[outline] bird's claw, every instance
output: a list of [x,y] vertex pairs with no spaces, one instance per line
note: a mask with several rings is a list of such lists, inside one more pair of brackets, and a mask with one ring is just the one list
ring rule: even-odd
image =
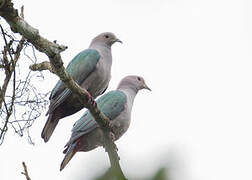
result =
[[89,94],[88,95],[88,103],[95,107],[97,107],[97,104],[94,98],[92,98],[94,97]]
[[115,135],[113,132],[109,132],[109,135],[112,142],[114,142],[116,140]]
[[113,148],[116,150],[114,151],[118,151],[118,149],[115,143],[113,143]]
[[114,142],[116,139],[115,134],[112,132],[110,132],[109,135],[112,142],[112,145],[115,150],[118,151],[118,149],[115,143]]

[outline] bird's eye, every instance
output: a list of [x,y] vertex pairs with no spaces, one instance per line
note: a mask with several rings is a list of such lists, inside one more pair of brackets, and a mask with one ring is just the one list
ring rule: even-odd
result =
[[141,78],[139,77],[136,78],[138,79],[136,80],[141,81]]
[[104,35],[106,36],[104,37],[108,39],[109,37],[109,35]]

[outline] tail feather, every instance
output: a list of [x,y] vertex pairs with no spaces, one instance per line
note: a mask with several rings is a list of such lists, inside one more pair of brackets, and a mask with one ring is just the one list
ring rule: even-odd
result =
[[76,145],[77,143],[76,142],[72,144],[67,148],[67,150],[66,154],[62,162],[60,167],[60,171],[62,171],[64,168],[72,158],[75,154],[77,152],[76,149]]
[[41,136],[44,140],[44,142],[47,142],[50,138],[56,127],[59,121],[59,118],[53,118],[53,115],[51,114],[49,114],[49,116],[45,125],[41,134]]

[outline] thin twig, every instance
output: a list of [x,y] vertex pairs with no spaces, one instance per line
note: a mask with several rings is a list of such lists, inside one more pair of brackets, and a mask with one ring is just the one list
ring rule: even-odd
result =
[[[10,43],[8,43],[6,37],[5,38],[5,33],[1,25],[0,26],[1,32],[2,32],[5,43],[5,48],[8,53],[11,60],[11,65],[9,62],[7,58],[7,56],[5,56],[7,62],[4,64],[8,64],[8,66],[6,66],[5,71],[6,76],[3,84],[1,90],[0,104],[0,108],[1,110],[2,103],[3,101],[5,106],[7,114],[5,121],[4,126],[1,131],[0,136],[0,140],[1,140],[6,132],[7,128],[7,125],[9,121],[10,116],[11,116],[14,104],[15,97],[16,83],[16,74],[15,70],[16,64],[20,56],[20,52],[22,51],[24,42],[24,38],[22,38],[17,47],[14,59],[13,60],[12,54],[10,51]],[[13,91],[11,99],[11,104],[8,109],[7,106],[5,102],[5,94],[9,83],[12,76],[13,73]],[[3,142],[2,140],[1,142]]]
[[[0,31],[2,35],[3,39],[5,43],[4,49],[2,53],[3,57],[1,59],[1,68],[3,68],[5,72],[5,77],[4,81],[2,85],[0,96],[0,115],[4,121],[3,126],[0,130],[0,145],[3,143],[4,137],[8,129],[8,124],[12,124],[11,125],[15,132],[22,136],[24,130],[27,130],[28,139],[31,139],[29,133],[29,128],[35,120],[42,113],[38,109],[42,110],[44,108],[42,104],[47,104],[48,100],[44,101],[45,96],[43,97],[34,91],[34,87],[30,83],[32,75],[30,70],[24,81],[19,78],[19,74],[17,75],[16,71],[20,73],[19,70],[17,63],[20,57],[22,51],[24,47],[28,45],[25,40],[23,36],[20,40],[16,40],[14,35],[9,35],[7,31],[3,29],[0,23]],[[12,115],[17,120],[15,106],[27,106],[31,109],[26,112],[29,112],[28,119],[26,119],[26,123],[24,125],[19,123],[20,121],[10,121]],[[8,89],[11,82],[12,84],[12,95],[5,93],[11,91]],[[24,18],[24,9],[22,5],[20,17]],[[34,49],[32,45],[31,47],[33,51],[33,55],[36,60]],[[28,101],[25,103],[21,103],[24,99]],[[4,103],[5,110],[1,108]],[[12,47],[16,46],[15,51]],[[33,93],[30,97],[30,92]],[[17,41],[19,43],[16,45]]]
[[26,162],[22,162],[23,168],[24,168],[24,172],[21,172],[21,174],[25,175],[25,176],[27,180],[31,180],[31,178],[29,176],[26,164],[24,163]]

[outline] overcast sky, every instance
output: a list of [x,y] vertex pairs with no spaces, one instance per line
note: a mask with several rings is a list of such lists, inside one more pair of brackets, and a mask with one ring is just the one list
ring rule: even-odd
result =
[[[24,0],[15,3],[17,8],[25,5],[25,19],[33,26],[39,29],[42,36],[68,46],[68,49],[61,54],[65,65],[78,53],[89,46],[91,39],[100,33],[106,31],[114,32],[124,43],[112,46],[113,57],[112,76],[111,82],[108,90],[113,90],[124,76],[133,74],[140,75],[145,78],[147,84],[153,91],[141,91],[136,97],[132,113],[132,120],[129,130],[117,143],[123,171],[130,178],[150,175],[161,166],[169,164],[174,180],[223,180],[252,179],[251,169],[252,165],[252,133],[251,129],[252,123],[252,32],[252,0],[140,0],[72,1],[48,0],[38,1]],[[70,136],[73,123],[82,115],[82,112],[64,119],[59,124],[49,142],[45,144],[40,137],[41,132],[47,117],[43,116],[37,120],[30,131],[36,146],[29,145],[26,138],[20,138],[10,130],[3,144],[0,148],[0,162],[1,180],[15,180],[26,179],[19,172],[23,171],[21,161],[26,162],[32,180],[51,179],[59,180],[80,179],[89,179],[100,174],[103,170],[109,167],[109,160],[103,148],[98,148],[92,152],[84,153],[77,153],[64,170],[60,173],[59,168],[64,155],[62,154],[63,148]],[[40,87],[48,91],[52,89],[58,79],[55,75],[45,73],[46,79]],[[37,54],[39,62],[47,60],[45,55]]]

